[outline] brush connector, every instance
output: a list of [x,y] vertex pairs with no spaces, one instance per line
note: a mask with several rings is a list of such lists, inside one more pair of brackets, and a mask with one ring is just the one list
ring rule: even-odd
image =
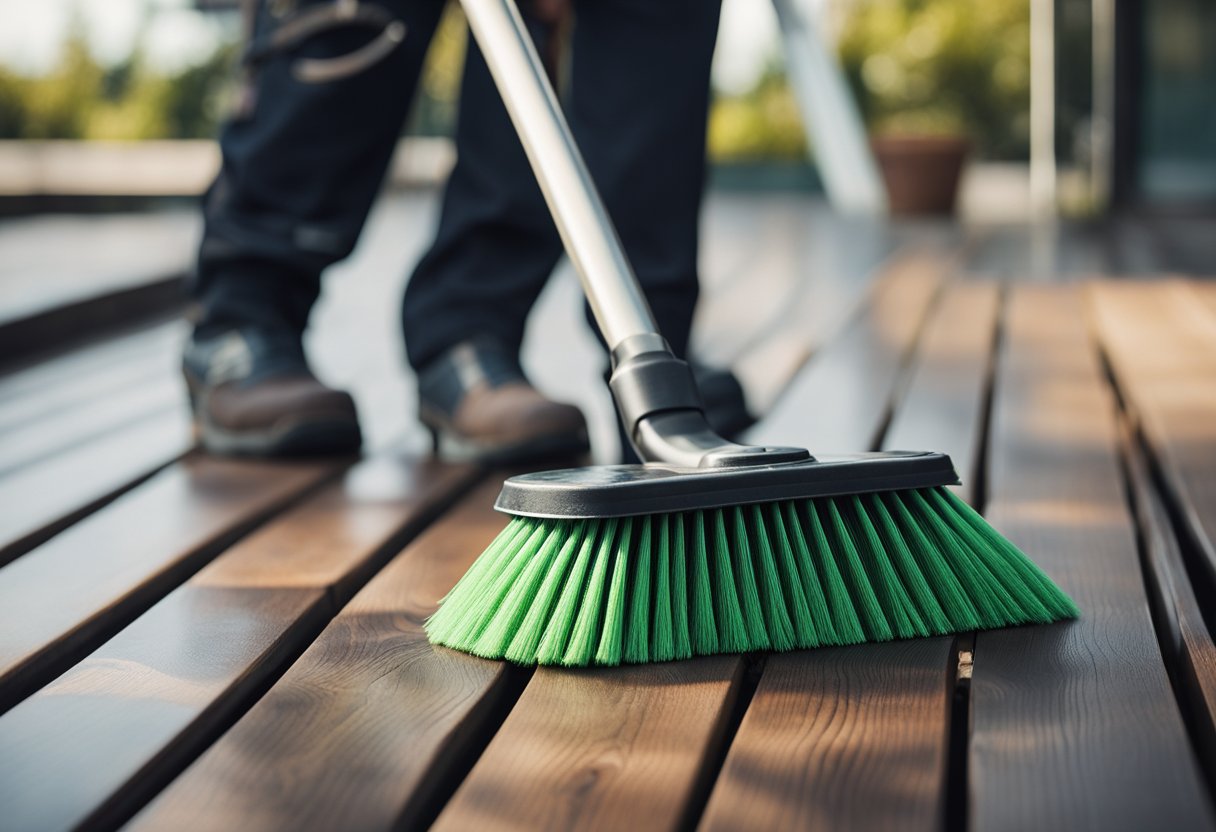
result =
[[663,463],[688,468],[713,468],[761,465],[810,460],[810,453],[802,448],[747,446],[728,441],[714,431],[706,419],[701,398],[689,364],[674,356],[665,340],[657,335],[638,335],[625,340],[613,350],[613,373],[609,383],[620,414],[632,443],[642,461]]

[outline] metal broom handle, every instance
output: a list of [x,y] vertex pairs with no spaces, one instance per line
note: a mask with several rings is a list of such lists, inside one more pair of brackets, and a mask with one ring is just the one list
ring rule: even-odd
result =
[[612,350],[633,335],[658,335],[658,327],[580,153],[514,0],[462,0],[463,8],[525,150],[567,251],[579,276],[601,332]]

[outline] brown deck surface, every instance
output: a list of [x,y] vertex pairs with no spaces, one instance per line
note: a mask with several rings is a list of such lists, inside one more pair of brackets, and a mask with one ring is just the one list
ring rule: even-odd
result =
[[[318,312],[310,347],[324,377],[355,390],[369,439],[365,458],[276,463],[208,459],[192,450],[173,360],[180,324],[156,324],[0,376],[0,830],[134,827],[138,829],[842,829],[1216,829],[1216,288],[1161,246],[1133,247],[1130,236],[1064,228],[1029,256],[1030,230],[845,223],[797,196],[715,197],[707,213],[704,290],[694,341],[699,354],[737,369],[753,407],[766,413],[749,438],[833,450],[928,447],[950,452],[965,483],[957,491],[1037,561],[1083,608],[1078,622],[882,644],[579,671],[518,668],[429,646],[420,625],[504,521],[491,508],[503,472],[428,460],[394,331],[401,276],[425,238],[434,202],[416,197],[386,201]],[[601,459],[616,442],[595,344],[583,327],[576,286],[567,272],[541,297],[524,355],[539,384],[587,409]]]

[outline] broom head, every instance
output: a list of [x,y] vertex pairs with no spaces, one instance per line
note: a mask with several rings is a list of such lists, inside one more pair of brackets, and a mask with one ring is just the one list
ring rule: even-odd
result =
[[702,655],[843,645],[1055,621],[1078,616],[1077,607],[1040,569],[946,486],[958,482],[949,458],[939,453],[887,452],[735,469],[691,470],[658,465],[602,466],[525,475],[507,480],[497,506],[515,516],[445,598],[425,627],[432,642],[480,656],[526,664],[578,666],[664,661]]

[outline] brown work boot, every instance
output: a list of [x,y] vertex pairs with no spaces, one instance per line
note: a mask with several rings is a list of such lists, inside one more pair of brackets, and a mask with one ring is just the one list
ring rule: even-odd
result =
[[193,335],[183,355],[183,371],[188,387],[198,440],[208,452],[219,454],[281,456],[357,452],[362,441],[353,399],[348,393],[329,388],[316,379],[307,366],[299,338],[291,334],[244,327],[207,336]]
[[436,452],[444,458],[492,463],[513,463],[583,453],[589,450],[587,427],[581,411],[572,405],[552,401],[532,387],[523,374],[515,357],[495,342],[482,340],[461,343],[432,362],[419,374],[420,421],[431,431]]

